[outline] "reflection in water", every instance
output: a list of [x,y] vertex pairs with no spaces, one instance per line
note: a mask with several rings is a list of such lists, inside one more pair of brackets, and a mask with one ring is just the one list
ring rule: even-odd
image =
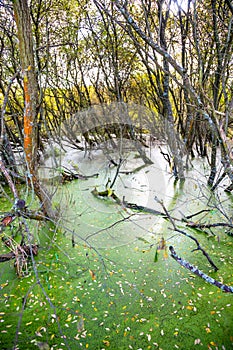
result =
[[[159,225],[160,219],[152,215],[147,215],[127,210],[110,200],[109,198],[100,200],[94,197],[91,192],[95,187],[100,191],[106,189],[106,184],[115,177],[116,167],[109,167],[108,157],[101,151],[93,151],[91,160],[88,158],[83,158],[82,152],[72,153],[72,159],[70,153],[63,161],[65,165],[78,163],[79,172],[83,174],[88,175],[98,172],[99,178],[91,178],[85,181],[76,181],[68,185],[67,192],[68,201],[76,204],[71,206],[68,204],[66,210],[66,217],[68,212],[70,227],[77,224],[83,238],[88,237],[90,243],[98,247],[111,247],[129,243],[133,241],[138,234],[142,236],[153,231],[154,225]],[[161,209],[154,199],[155,195],[167,202],[172,194],[172,184],[168,183],[169,174],[166,175],[165,170],[166,165],[158,149],[153,149],[151,156],[153,164],[144,168],[134,173],[134,170],[143,164],[140,158],[135,158],[135,152],[128,152],[120,170],[119,175],[113,189],[119,198],[128,202],[159,210]],[[64,188],[61,188],[61,194],[64,199]],[[118,154],[110,154],[115,160]],[[169,195],[167,198],[167,191],[169,191]],[[68,199],[70,195],[72,199]],[[114,226],[111,225],[116,222]]]

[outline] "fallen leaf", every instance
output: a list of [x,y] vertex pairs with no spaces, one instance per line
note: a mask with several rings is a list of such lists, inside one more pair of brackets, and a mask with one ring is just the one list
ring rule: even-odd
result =
[[92,280],[95,280],[96,278],[95,274],[93,270],[89,269],[89,272],[91,276]]
[[193,310],[193,306],[188,305],[187,307],[186,305],[186,309],[191,310]]
[[110,342],[107,340],[103,340],[104,345],[108,347],[110,346]]

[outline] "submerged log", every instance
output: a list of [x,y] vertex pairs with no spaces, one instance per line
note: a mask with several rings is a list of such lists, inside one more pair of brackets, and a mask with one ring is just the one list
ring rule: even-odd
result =
[[141,206],[134,203],[130,203],[124,200],[124,197],[122,201],[115,193],[114,190],[108,189],[107,189],[103,191],[98,191],[97,188],[94,188],[91,192],[95,197],[104,198],[110,197],[118,204],[125,208],[129,209],[142,213],[146,214],[159,215],[166,219],[169,217],[166,214],[166,213],[161,212],[148,207]]
[[192,265],[187,261],[186,261],[177,255],[177,254],[172,246],[170,246],[169,249],[171,253],[171,257],[177,261],[180,265],[191,271],[191,272],[205,280],[206,282],[211,284],[214,285],[219,288],[223,291],[226,292],[233,293],[233,287],[226,285],[220,282],[209,276],[200,270],[199,271],[198,267]]

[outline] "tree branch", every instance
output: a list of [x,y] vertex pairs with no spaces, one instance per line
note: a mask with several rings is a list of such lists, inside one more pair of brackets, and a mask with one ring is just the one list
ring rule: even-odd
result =
[[174,220],[170,215],[168,211],[164,205],[162,201],[158,200],[158,199],[156,196],[155,199],[162,207],[164,211],[171,223],[175,231],[191,239],[196,243],[197,247],[197,248],[193,250],[200,250],[205,257],[206,257],[210,264],[214,269],[216,272],[218,269],[218,268],[214,263],[208,254],[202,247],[197,239],[193,236],[178,228],[176,225]]
[[11,190],[13,195],[14,195],[15,200],[19,199],[18,198],[18,193],[16,188],[9,174],[2,161],[0,161],[0,169],[5,177]]
[[170,246],[169,249],[171,253],[171,257],[177,261],[180,265],[191,271],[191,272],[205,280],[206,282],[211,284],[214,285],[219,288],[223,291],[226,292],[233,293],[233,287],[229,286],[226,285],[214,279],[198,269],[198,267],[192,265],[187,261],[184,260],[180,257],[177,254],[172,246]]

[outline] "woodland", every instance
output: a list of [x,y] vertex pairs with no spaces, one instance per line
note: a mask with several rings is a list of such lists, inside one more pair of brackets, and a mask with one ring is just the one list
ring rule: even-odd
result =
[[232,295],[233,291],[232,257],[233,233],[232,215],[233,191],[233,2],[229,0],[124,0],[0,0],[0,235],[0,343],[2,349],[153,349],[233,349]]

